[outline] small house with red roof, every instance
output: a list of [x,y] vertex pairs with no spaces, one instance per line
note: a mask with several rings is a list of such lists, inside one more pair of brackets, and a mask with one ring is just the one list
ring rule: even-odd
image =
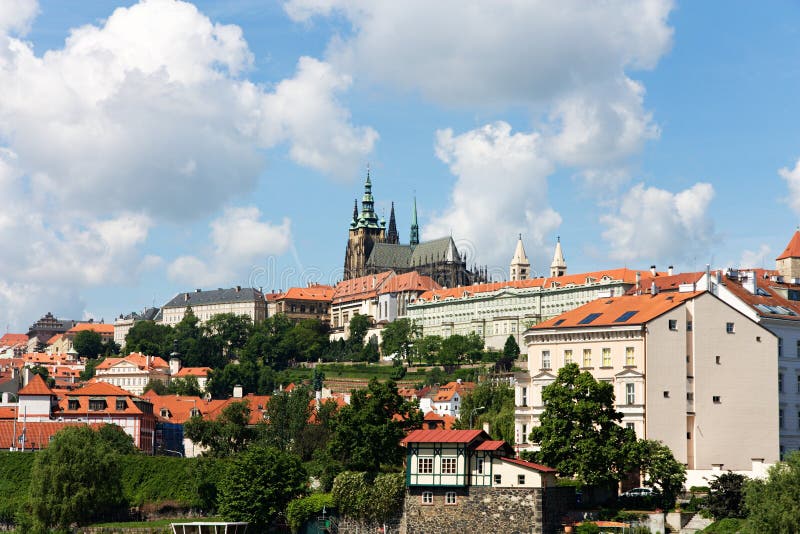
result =
[[330,285],[310,284],[305,287],[293,287],[283,292],[276,294],[272,293],[264,296],[267,301],[267,307],[271,315],[279,313],[295,321],[306,319],[318,319],[326,323],[330,321],[330,307],[335,289]]
[[151,380],[156,380],[165,384],[169,383],[170,371],[170,365],[160,357],[145,355],[138,353],[132,353],[126,356],[118,358],[107,358],[96,367],[95,381],[108,383],[126,390],[136,395],[142,395],[145,387]]
[[402,442],[406,449],[406,481],[407,493],[404,506],[409,533],[415,532],[460,533],[477,524],[483,532],[556,532],[563,512],[571,501],[572,488],[557,487],[555,469],[516,458],[512,447],[504,441],[494,440],[483,430],[460,430],[424,429],[411,432]]

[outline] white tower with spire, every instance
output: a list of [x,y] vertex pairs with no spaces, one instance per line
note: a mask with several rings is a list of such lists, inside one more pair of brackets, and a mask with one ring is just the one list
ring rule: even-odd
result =
[[567,267],[560,242],[560,235],[557,239],[557,243],[555,249],[553,261],[550,267],[550,277],[557,277],[564,276],[566,273]]
[[510,264],[510,280],[515,281],[528,279],[530,276],[530,263],[526,255],[520,233],[515,252]]

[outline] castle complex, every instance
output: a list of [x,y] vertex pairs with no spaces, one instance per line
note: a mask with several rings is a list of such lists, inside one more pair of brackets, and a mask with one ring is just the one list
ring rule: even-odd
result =
[[487,281],[486,270],[475,268],[468,270],[466,255],[459,252],[451,236],[420,243],[415,199],[412,215],[409,245],[400,244],[393,203],[391,208],[388,229],[384,218],[379,219],[375,211],[371,180],[368,170],[365,182],[360,214],[356,199],[350,226],[344,264],[344,281],[390,270],[398,274],[414,271],[431,278],[444,287],[453,287],[469,285]]

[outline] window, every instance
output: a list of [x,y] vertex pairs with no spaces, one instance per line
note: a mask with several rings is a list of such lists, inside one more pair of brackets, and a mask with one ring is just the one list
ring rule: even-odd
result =
[[493,478],[494,480],[494,484],[498,484],[497,485],[501,484],[502,480],[502,476],[499,474],[495,474]]
[[693,322],[691,321],[687,321],[687,325],[686,328],[688,332],[694,331],[693,330]]
[[800,375],[797,375],[797,392],[800,393]]
[[89,411],[101,411],[107,408],[106,400],[104,398],[100,399],[96,399],[90,398],[89,403]]
[[783,373],[779,373],[778,376],[778,390],[781,394],[784,391],[783,386]]
[[519,474],[518,477],[518,485],[524,485],[525,483],[525,475],[523,474]]
[[670,395],[669,391],[663,391],[663,397],[665,398],[669,398],[670,396]]
[[635,430],[634,423],[630,422],[627,422],[626,425],[626,429],[633,430],[631,431]]
[[433,493],[430,491],[423,491],[421,497],[421,503],[425,505],[429,505],[433,504]]
[[457,458],[453,457],[446,457],[442,459],[442,474],[456,474]]
[[631,405],[635,403],[635,384],[631,383],[626,383],[626,404]]
[[689,440],[691,440],[691,432],[689,432],[687,431],[686,435],[686,439]]
[[445,504],[448,505],[452,505],[456,504],[456,493],[453,491],[447,491],[445,495]]
[[717,355],[716,357],[715,355],[715,363],[718,365],[722,364],[721,363],[721,356]]
[[603,348],[602,351],[602,366],[605,367],[611,367],[612,363],[611,360],[611,349],[609,348]]
[[590,314],[589,314],[578,322],[579,325],[588,324],[589,324],[599,317],[600,317],[601,313],[592,313]]
[[121,411],[126,409],[127,407],[127,403],[125,398],[117,398],[116,400],[115,407],[117,411]]
[[783,429],[784,427],[784,410],[785,409],[781,408],[779,410],[779,428]]
[[591,367],[591,349],[584,349],[583,352],[583,367]]
[[614,322],[625,322],[639,312],[637,311],[626,311],[626,312],[619,316]]
[[634,366],[635,364],[635,358],[634,347],[626,347],[626,361],[625,365],[630,366]]
[[797,347],[796,350],[796,354],[800,359],[800,339],[798,339],[796,343]]
[[712,396],[712,402],[716,404],[717,404],[721,403],[721,397],[719,396]]
[[418,460],[418,470],[417,468],[419,474],[433,474],[433,458],[429,457],[419,457]]
[[[783,356],[783,338],[778,337],[778,356],[781,357]],[[800,342],[800,340],[797,341]]]
[[550,350],[546,350],[541,352],[541,368],[544,369],[550,369],[551,365],[550,356]]
[[[79,405],[79,400],[76,398],[70,398],[68,401],[68,410],[78,410],[80,406]],[[800,375],[798,375],[798,386],[800,389]]]
[[527,387],[522,387],[521,390],[521,402],[523,407],[527,407]]
[[735,333],[735,326],[733,322],[727,322],[726,325],[726,333],[731,334]]
[[687,392],[686,396],[688,401],[693,401],[693,392]]
[[476,461],[476,470],[477,474],[483,474],[484,472],[484,459],[482,458],[477,458]]
[[571,349],[568,349],[564,350],[564,360],[565,364],[568,364],[573,363],[573,352]]
[[676,331],[677,329],[677,320],[671,319],[668,322],[669,330]]

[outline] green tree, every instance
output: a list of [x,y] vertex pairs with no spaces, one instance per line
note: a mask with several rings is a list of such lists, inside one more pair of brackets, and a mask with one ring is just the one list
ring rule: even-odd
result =
[[124,505],[118,458],[112,447],[99,433],[85,426],[77,426],[64,429],[57,433],[47,449],[37,454],[32,470],[29,491],[31,512],[35,522],[40,529],[55,528],[66,531],[73,524],[84,525],[101,518],[106,519],[113,517]]
[[513,445],[515,441],[515,422],[514,417],[515,405],[514,390],[505,383],[496,384],[488,381],[478,384],[472,392],[464,396],[461,403],[459,420],[455,422],[454,429],[470,429],[470,420],[472,420],[473,428],[480,428],[484,422],[488,422],[493,438],[505,441]]
[[422,415],[414,404],[407,402],[398,394],[396,384],[392,381],[381,383],[373,378],[366,389],[352,391],[350,404],[341,408],[336,415],[333,426],[333,434],[328,444],[330,457],[341,464],[345,469],[359,471],[377,472],[382,464],[400,466],[406,453],[399,443],[408,430],[419,428],[422,422]]
[[106,348],[100,334],[92,330],[82,330],[77,333],[73,341],[73,347],[80,357],[96,358],[99,356],[104,354]]
[[92,359],[87,359],[84,370],[82,371],[79,376],[82,381],[87,381],[95,376],[95,370],[97,366],[105,360],[105,356],[100,358]]
[[157,324],[152,321],[141,321],[134,324],[126,336],[125,341],[126,353],[136,352],[148,355],[157,356],[164,358],[168,358],[173,349],[174,331],[169,325]]
[[238,354],[238,351],[244,348],[253,330],[253,324],[248,316],[241,315],[230,313],[215,314],[204,324],[202,328],[206,336],[217,338],[225,356],[229,358],[234,354]]
[[713,517],[718,520],[726,518],[746,518],[746,511],[744,505],[744,488],[748,478],[743,475],[735,473],[729,471],[716,477],[709,482],[709,493],[707,499],[706,508]]
[[146,392],[153,391],[160,396],[169,394],[168,386],[164,382],[160,380],[154,379],[150,379],[142,391]]
[[458,334],[452,335],[442,340],[440,349],[438,354],[439,358],[439,362],[443,365],[455,365],[466,362],[467,360],[476,361],[480,359],[481,354],[484,344],[482,339],[476,333],[471,333],[466,336]]
[[430,365],[435,364],[438,360],[438,354],[441,349],[441,345],[443,340],[441,336],[426,336],[418,338],[413,341],[413,351],[418,359]]
[[497,367],[501,370],[506,371],[510,370],[513,365],[513,362],[519,358],[520,354],[520,348],[514,336],[510,334],[505,343],[501,358],[497,362]]
[[171,394],[185,396],[201,396],[202,394],[197,378],[193,376],[188,376],[171,379],[167,387],[168,394]]
[[280,392],[271,397],[265,412],[266,424],[263,428],[263,438],[267,445],[294,453],[304,460],[308,460],[313,452],[300,450],[303,443],[302,435],[306,428],[312,412],[310,401],[311,397],[307,388],[299,387],[290,392]]
[[770,533],[796,533],[800,524],[800,452],[792,451],[784,461],[775,464],[769,468],[766,480],[755,479],[747,482],[744,490],[746,511],[748,512],[748,519],[744,531],[751,534]]
[[184,434],[195,443],[199,443],[208,449],[209,456],[225,457],[241,452],[257,437],[256,429],[250,426],[249,420],[251,411],[247,400],[229,403],[215,420],[206,420],[199,416],[194,416],[184,424]]
[[106,357],[111,356],[116,356],[120,354],[121,349],[120,345],[116,343],[113,339],[109,339],[104,341],[102,347],[102,355]]
[[119,454],[126,455],[139,453],[135,445],[133,438],[122,429],[119,425],[113,424],[103,424],[97,429],[98,437],[101,441],[105,443],[114,451]]
[[575,476],[582,484],[595,485],[608,485],[616,482],[635,465],[637,459],[635,447],[636,439],[633,431],[619,426],[623,415],[615,410],[613,386],[609,383],[596,381],[589,372],[580,372],[578,365],[573,363],[562,367],[553,383],[543,388],[542,397],[545,407],[540,419],[540,426],[533,427],[530,440],[540,445],[540,450],[530,455],[537,461],[555,468],[563,476]]
[[413,333],[412,322],[406,318],[401,318],[389,323],[388,323],[381,333],[382,340],[381,347],[382,354],[386,356],[394,354],[398,359],[410,361],[412,353],[412,337]]
[[254,446],[234,458],[228,470],[227,475],[220,483],[219,492],[219,513],[228,520],[249,522],[256,531],[265,531],[269,525],[281,516],[285,515],[286,507],[291,500],[303,494],[307,486],[308,478],[299,458],[289,453],[271,447]]
[[349,327],[349,336],[347,342],[350,347],[351,353],[356,353],[360,352],[364,344],[367,332],[371,326],[371,322],[368,316],[359,314],[355,314],[350,320]]
[[52,388],[55,384],[55,379],[49,375],[49,372],[47,368],[38,364],[28,369],[32,375],[40,375],[45,381],[48,387]]
[[240,354],[241,363],[249,362],[255,364],[262,363],[276,370],[286,369],[291,359],[295,357],[295,348],[290,341],[285,340],[287,333],[294,327],[294,323],[283,314],[276,314],[254,325],[252,333]]
[[684,484],[686,477],[686,468],[675,459],[670,448],[658,441],[652,440],[641,440],[637,443],[634,461],[638,463],[640,469],[646,476],[645,484],[655,488],[660,492],[662,506],[666,509],[674,507],[676,499]]

